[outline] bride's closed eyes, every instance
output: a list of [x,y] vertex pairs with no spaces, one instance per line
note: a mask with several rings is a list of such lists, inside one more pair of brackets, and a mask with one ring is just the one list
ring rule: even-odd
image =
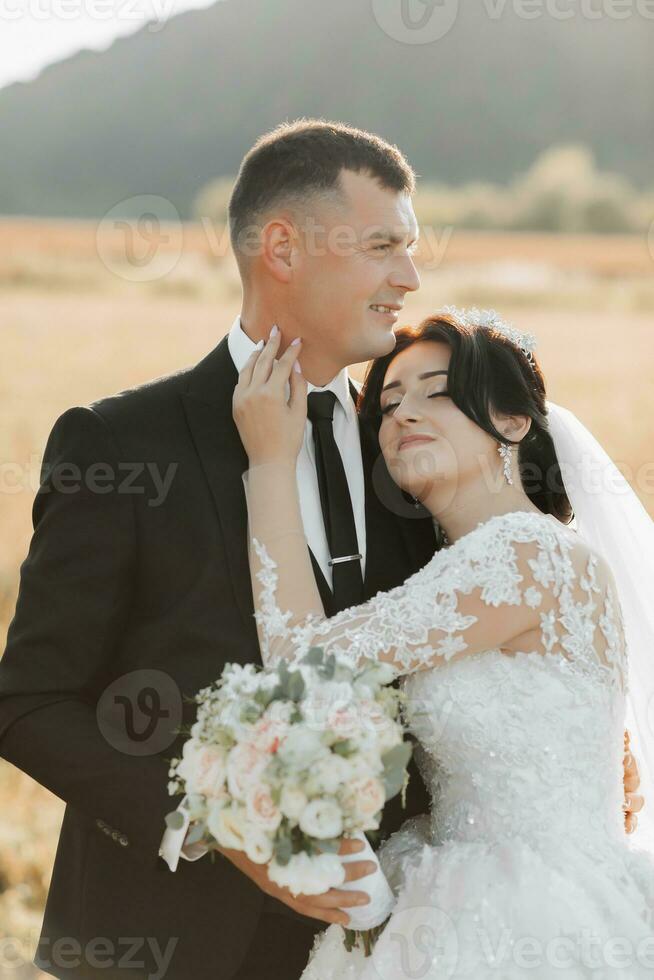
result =
[[[393,403],[389,403],[380,409],[381,414],[385,415],[390,413],[390,410],[396,408],[402,402],[395,402]],[[426,396],[428,398],[449,397],[449,393],[446,391],[432,393]]]

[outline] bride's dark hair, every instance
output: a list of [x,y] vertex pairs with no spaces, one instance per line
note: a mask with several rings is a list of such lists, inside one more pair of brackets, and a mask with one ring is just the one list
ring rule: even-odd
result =
[[392,360],[409,347],[418,342],[431,341],[447,344],[451,350],[447,382],[448,392],[455,406],[501,444],[517,445],[496,429],[490,414],[528,416],[531,420],[530,431],[519,444],[518,461],[523,488],[533,503],[545,514],[551,514],[567,524],[574,514],[566,493],[548,422],[545,385],[542,372],[533,354],[529,357],[503,334],[486,326],[461,324],[452,314],[438,314],[427,318],[419,326],[401,328],[396,333],[396,346],[392,352],[373,361],[368,370],[356,405],[361,418],[372,423],[378,433],[381,422],[380,398],[386,372]]

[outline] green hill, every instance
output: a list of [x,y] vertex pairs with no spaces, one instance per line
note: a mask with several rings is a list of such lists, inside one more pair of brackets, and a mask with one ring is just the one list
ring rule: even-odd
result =
[[95,217],[133,195],[162,194],[187,218],[198,190],[215,176],[235,173],[241,157],[258,135],[286,118],[315,115],[340,119],[375,131],[401,145],[421,176],[454,184],[480,179],[504,182],[525,169],[551,144],[582,143],[593,149],[601,169],[618,171],[641,187],[651,183],[654,152],[654,22],[636,14],[624,20],[577,16],[564,21],[545,14],[535,21],[517,16],[512,5],[489,0],[461,3],[456,23],[444,38],[428,45],[401,44],[377,25],[371,0],[224,0],[207,9],[180,14],[155,31],[145,27],[101,53],[85,51],[46,69],[36,80],[0,89],[0,213]]

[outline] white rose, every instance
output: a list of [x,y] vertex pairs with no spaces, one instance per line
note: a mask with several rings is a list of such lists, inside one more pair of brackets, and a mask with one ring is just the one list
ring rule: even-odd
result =
[[187,794],[198,794],[211,798],[218,798],[223,794],[226,775],[226,758],[224,750],[216,746],[199,743],[192,739],[185,741],[183,749],[183,757],[177,769],[177,775],[185,781]]
[[382,754],[399,743],[401,739],[401,729],[375,700],[365,700],[360,703],[360,714],[363,727],[366,732],[375,736],[379,750]]
[[245,850],[245,842],[244,828],[245,822],[245,809],[234,802],[226,806],[215,805],[210,808],[207,818],[207,827],[209,831],[221,847],[228,849]]
[[383,661],[370,662],[354,681],[355,690],[363,692],[365,689],[371,690],[388,685],[398,676],[399,670],[391,664]]
[[336,854],[322,854],[313,857],[301,852],[292,856],[287,865],[281,866],[273,859],[268,869],[269,878],[281,887],[287,887],[294,896],[302,894],[310,895],[323,894],[332,888],[340,886],[345,880],[345,866]]
[[310,837],[317,839],[329,839],[339,837],[342,832],[342,816],[340,807],[333,799],[321,798],[312,801],[306,806],[300,818],[299,825],[302,831]]
[[341,784],[346,783],[353,773],[347,759],[333,753],[331,753],[323,759],[319,760],[309,773],[307,781],[307,788],[309,793],[324,794],[330,795],[335,793]]
[[251,737],[252,744],[260,751],[270,755],[275,754],[286,737],[289,730],[289,726],[287,722],[270,717],[263,716],[254,726]]
[[230,750],[227,761],[227,780],[229,791],[236,800],[244,801],[248,790],[259,782],[260,775],[268,764],[269,756],[257,750],[256,747],[247,742],[236,745]]
[[359,740],[358,749],[355,754],[348,756],[348,766],[349,764],[352,779],[363,779],[373,775],[380,775],[383,771],[383,764],[379,748],[371,736],[368,740]]
[[328,751],[323,744],[319,734],[302,725],[295,725],[290,729],[286,738],[278,751],[278,756],[285,764],[294,769],[303,769],[315,764],[318,758],[325,755]]
[[268,787],[263,785],[250,787],[246,796],[246,809],[249,820],[256,827],[265,832],[272,833],[279,827],[282,817],[280,809],[275,805]]
[[356,703],[350,702],[349,704],[343,705],[344,704],[334,706],[327,716],[327,726],[328,730],[340,739],[345,740],[355,738],[360,734],[362,726],[360,715]]
[[243,709],[243,702],[235,696],[234,699],[221,706],[219,714],[219,723],[228,730],[235,740],[242,741],[248,737],[252,729],[251,724],[242,720],[241,717]]
[[330,714],[351,704],[353,699],[353,691],[351,685],[346,682],[329,681],[329,682],[322,681],[318,685],[312,688],[302,701],[301,707],[306,726],[319,733],[329,730],[330,726],[328,721]]
[[378,825],[376,816],[383,808],[385,801],[385,790],[381,781],[372,775],[352,782],[349,786],[344,799],[344,804],[357,822],[361,824],[361,829],[376,829]]
[[249,859],[255,863],[260,864],[265,864],[269,862],[273,855],[273,844],[271,839],[263,830],[248,824],[244,830],[245,840],[245,852]]
[[285,786],[282,791],[280,802],[280,809],[283,814],[291,820],[298,820],[307,804],[308,800],[304,792],[300,788],[289,786]]

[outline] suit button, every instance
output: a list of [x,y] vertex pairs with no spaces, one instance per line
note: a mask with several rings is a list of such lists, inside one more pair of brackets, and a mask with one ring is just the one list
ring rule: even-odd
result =
[[95,823],[98,828],[102,830],[106,827],[106,824],[100,819],[96,819]]
[[125,847],[129,846],[129,841],[127,837],[123,835],[119,837],[119,842],[121,846]]
[[121,836],[118,831],[115,830],[111,832],[111,836],[114,841],[118,841],[119,837]]

